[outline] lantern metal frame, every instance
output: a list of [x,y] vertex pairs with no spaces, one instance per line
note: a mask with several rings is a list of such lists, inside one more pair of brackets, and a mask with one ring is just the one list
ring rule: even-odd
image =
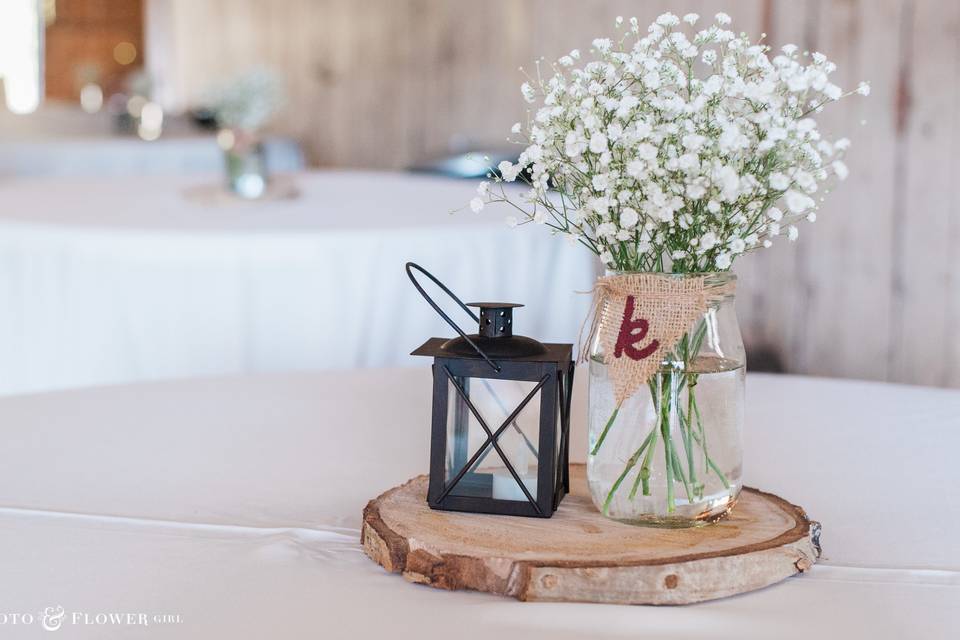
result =
[[[544,344],[542,353],[517,357],[492,358],[478,345],[483,339],[480,335],[469,336],[456,325],[423,290],[410,270],[418,270],[433,281],[478,323],[480,319],[441,282],[417,265],[408,262],[407,273],[417,290],[472,349],[474,353],[453,353],[448,349],[450,341],[444,338],[430,338],[411,355],[433,357],[433,393],[428,504],[432,509],[534,517],[551,517],[569,490],[569,432],[571,400],[575,366],[571,344]],[[540,405],[537,456],[537,497],[533,496],[500,446],[499,439],[516,420],[520,413],[539,394]],[[477,379],[516,381],[534,383],[533,387],[500,425],[491,425],[470,399],[470,381]],[[495,498],[485,485],[475,485],[474,489],[482,495],[453,494],[454,489],[468,487],[470,483],[492,481],[491,474],[470,474],[479,461],[493,453],[498,455],[525,496],[526,501]],[[467,450],[466,430],[471,414],[485,433],[486,439],[471,456]],[[455,444],[449,441],[448,426],[452,392],[456,396],[453,408],[454,436],[459,450],[453,452],[455,475],[447,482],[447,449]]]

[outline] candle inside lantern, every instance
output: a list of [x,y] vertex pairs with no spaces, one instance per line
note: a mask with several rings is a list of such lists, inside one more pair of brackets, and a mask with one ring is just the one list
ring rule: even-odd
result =
[[[522,501],[526,502],[527,498],[518,484],[512,475],[508,470],[504,469],[493,472],[492,495],[493,499],[510,500]],[[528,474],[519,474],[521,479],[534,499],[537,497],[537,479],[536,475],[527,473]]]
[[[514,477],[507,468],[499,468],[493,471],[492,494],[492,499],[527,501],[526,496]],[[536,466],[530,471],[529,452],[527,448],[521,447],[514,451],[511,462],[516,461],[514,468],[523,483],[533,498],[537,499],[537,477]]]

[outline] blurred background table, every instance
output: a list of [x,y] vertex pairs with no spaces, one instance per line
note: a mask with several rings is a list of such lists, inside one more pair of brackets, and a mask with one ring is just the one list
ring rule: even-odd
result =
[[0,393],[195,375],[400,365],[414,362],[407,354],[430,335],[454,335],[410,286],[402,269],[406,260],[417,261],[466,299],[495,298],[527,303],[517,316],[518,332],[551,341],[574,341],[590,302],[589,294],[595,273],[592,255],[535,229],[509,229],[499,215],[449,212],[466,204],[474,193],[475,183],[406,174],[346,171],[305,173],[280,177],[295,184],[300,196],[292,199],[206,203],[193,195],[216,181],[214,177],[187,178],[174,176],[0,180],[0,341]]
[[[77,109],[53,105],[26,116],[9,114],[0,109],[0,179],[18,176],[77,177],[83,176],[116,178],[143,175],[194,175],[200,173],[221,175],[224,168],[223,154],[216,142],[214,133],[201,131],[184,116],[167,119],[163,135],[157,140],[143,140],[132,134],[120,135],[113,131],[114,124],[108,113],[87,114]],[[288,137],[268,136],[264,141],[267,164],[271,172],[292,172],[304,169],[304,157],[300,144]]]
[[[5,446],[0,447],[0,598],[7,613],[59,605],[69,612],[121,611],[180,615],[181,622],[144,629],[149,638],[404,638],[412,628],[421,639],[713,638],[768,639],[852,638],[945,640],[956,637],[951,616],[960,597],[960,549],[955,532],[960,523],[953,457],[960,444],[960,391],[788,376],[748,375],[743,480],[804,506],[822,525],[823,556],[809,573],[753,593],[682,608],[520,602],[480,593],[443,591],[406,583],[365,558],[359,544],[360,515],[367,499],[428,469],[431,385],[429,369],[424,368],[191,380],[72,391],[0,399]],[[585,460],[586,371],[580,370],[573,399],[572,460]],[[72,626],[67,619],[61,631],[69,638],[129,638],[130,626]],[[43,630],[10,628],[14,637],[39,637]]]

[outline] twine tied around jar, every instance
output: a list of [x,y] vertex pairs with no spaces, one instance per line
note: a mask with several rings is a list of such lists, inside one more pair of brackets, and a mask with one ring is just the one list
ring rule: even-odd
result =
[[712,274],[685,276],[651,273],[629,273],[612,275],[599,278],[594,288],[594,298],[587,341],[581,338],[581,363],[589,359],[592,337],[598,334],[617,403],[622,402],[642,387],[659,368],[665,355],[669,353],[697,319],[706,313],[708,308],[734,292],[735,280],[708,284]]

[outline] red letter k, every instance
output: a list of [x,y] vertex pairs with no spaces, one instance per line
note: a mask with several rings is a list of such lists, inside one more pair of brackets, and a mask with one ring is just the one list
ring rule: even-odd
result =
[[624,354],[633,360],[642,360],[648,357],[658,349],[660,343],[654,339],[645,347],[638,349],[634,346],[646,338],[649,328],[648,320],[641,318],[634,319],[633,315],[635,308],[635,296],[627,296],[623,317],[614,352],[614,357],[618,358]]

